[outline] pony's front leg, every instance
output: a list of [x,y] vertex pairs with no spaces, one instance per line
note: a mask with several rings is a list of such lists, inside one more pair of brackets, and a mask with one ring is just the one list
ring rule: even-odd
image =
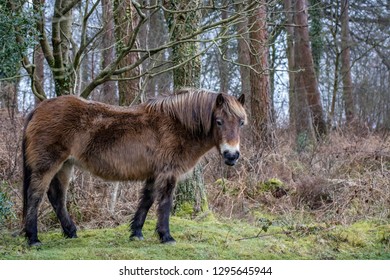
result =
[[148,179],[145,184],[144,188],[143,188],[140,202],[136,212],[131,222],[130,228],[131,230],[130,240],[143,240],[142,229],[148,212],[154,201],[154,185],[155,179]]
[[159,197],[157,213],[158,214],[158,218],[156,230],[159,236],[161,243],[175,243],[174,238],[170,235],[169,222],[170,213],[172,208],[173,193],[176,183],[176,178],[171,177],[160,182],[158,193]]

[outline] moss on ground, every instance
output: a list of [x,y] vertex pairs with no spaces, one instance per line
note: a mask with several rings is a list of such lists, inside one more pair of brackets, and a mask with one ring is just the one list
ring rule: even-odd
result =
[[239,221],[223,221],[215,219],[208,219],[200,221],[190,220],[178,217],[171,217],[171,230],[178,243],[174,245],[164,245],[159,243],[154,233],[155,219],[146,220],[144,232],[145,241],[129,241],[128,225],[122,225],[117,228],[80,230],[78,239],[64,239],[60,231],[41,233],[40,238],[44,245],[37,247],[28,247],[23,237],[13,237],[8,233],[2,232],[0,239],[0,259],[126,259],[274,259],[390,259],[390,225],[378,222],[360,222],[347,227],[342,226],[306,225],[296,225],[292,227],[278,226],[276,222],[269,226],[266,232],[258,225],[252,225]]

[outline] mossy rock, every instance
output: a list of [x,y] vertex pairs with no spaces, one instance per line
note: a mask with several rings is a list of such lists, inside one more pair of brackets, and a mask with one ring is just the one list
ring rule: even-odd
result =
[[287,189],[282,181],[276,178],[272,178],[268,180],[263,182],[259,182],[258,185],[258,191],[261,193],[267,192],[271,192],[274,197],[279,198],[285,195],[287,195]]

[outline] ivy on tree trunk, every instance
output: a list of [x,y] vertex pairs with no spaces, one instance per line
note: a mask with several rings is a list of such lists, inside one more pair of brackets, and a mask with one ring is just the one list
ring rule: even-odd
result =
[[[174,88],[179,89],[185,87],[200,88],[201,61],[198,55],[198,42],[191,41],[176,45],[172,49],[172,60],[174,65],[178,67],[173,68],[173,74]],[[177,212],[188,210],[190,204],[191,215],[197,212],[203,212],[207,210],[208,206],[203,175],[203,168],[199,163],[194,169],[187,179],[178,183],[176,191],[175,201],[173,209]],[[196,9],[200,4],[200,0],[192,0],[185,4],[184,1],[171,0],[166,2],[167,8],[176,11],[185,10],[189,12],[177,13],[166,12],[166,19],[168,24],[170,36],[172,41],[178,41],[182,38],[191,34],[196,30],[201,19],[201,14],[200,10]]]

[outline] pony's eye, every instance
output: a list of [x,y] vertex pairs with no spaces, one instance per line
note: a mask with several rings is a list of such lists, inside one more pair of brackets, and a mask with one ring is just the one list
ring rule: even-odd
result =
[[240,127],[242,127],[245,123],[245,121],[244,120],[240,120],[239,123]]
[[216,123],[218,126],[222,126],[223,125],[223,121],[220,119],[216,119]]

